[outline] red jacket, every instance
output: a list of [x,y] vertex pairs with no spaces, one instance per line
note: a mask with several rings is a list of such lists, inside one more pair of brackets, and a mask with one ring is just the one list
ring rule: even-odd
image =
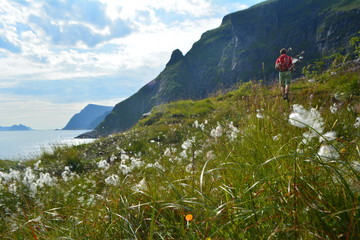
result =
[[291,69],[293,65],[292,61],[292,57],[289,56],[285,54],[282,54],[276,61],[275,66],[278,71],[283,72],[291,70]]

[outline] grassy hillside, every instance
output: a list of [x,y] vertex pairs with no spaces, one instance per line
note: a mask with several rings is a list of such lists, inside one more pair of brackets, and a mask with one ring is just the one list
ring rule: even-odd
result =
[[100,139],[90,144],[64,148],[55,148],[53,154],[44,154],[38,159],[23,163],[3,163],[0,175],[0,239],[360,239],[360,211],[359,207],[360,181],[359,117],[360,107],[360,71],[352,69],[356,66],[341,67],[320,74],[312,71],[308,78],[300,79],[293,83],[290,104],[280,98],[278,86],[264,86],[260,83],[249,82],[230,92],[199,101],[182,101],[156,107],[149,117],[143,119],[133,128],[126,132]]
[[[360,19],[359,0],[274,0],[264,2],[247,9],[229,14],[224,17],[219,27],[205,32],[184,56],[179,52],[175,51],[175,61],[170,60],[163,71],[152,81],[130,97],[116,105],[112,113],[87,136],[107,136],[115,132],[127,130],[135,125],[141,117],[155,106],[175,101],[189,99],[195,100],[207,98],[214,92],[226,88],[231,88],[238,83],[263,79],[264,82],[269,83],[275,79],[274,63],[279,54],[279,50],[284,47],[294,49],[289,55],[293,56],[305,51],[304,63],[309,64],[319,58],[340,52],[344,54],[351,52],[349,40],[357,35]],[[302,75],[296,72],[297,76]]]

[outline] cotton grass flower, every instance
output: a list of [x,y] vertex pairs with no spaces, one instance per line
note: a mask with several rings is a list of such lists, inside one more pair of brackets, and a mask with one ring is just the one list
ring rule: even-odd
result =
[[203,123],[199,124],[198,120],[196,120],[193,125],[195,128],[200,129],[203,131],[205,130],[205,124],[207,124],[207,121],[206,121]]
[[34,173],[33,172],[32,168],[28,167],[25,172],[24,175],[22,182],[25,185],[29,186],[35,181],[36,177]]
[[321,136],[320,136],[319,140],[320,142],[331,141],[336,139],[337,133],[333,131],[329,132],[328,132]]
[[107,161],[108,160],[100,160],[97,164],[98,168],[106,170],[109,169],[110,165]]
[[171,156],[171,152],[170,148],[166,148],[166,150],[164,152],[164,156],[170,157]]
[[112,154],[109,160],[110,160],[111,164],[112,163],[118,158],[113,154]]
[[334,114],[338,111],[338,107],[336,103],[334,103],[331,107],[330,105],[330,110],[332,114]]
[[121,174],[128,175],[130,172],[131,174],[132,168],[124,164],[120,164],[119,166],[119,170],[123,173]]
[[222,136],[223,132],[223,130],[220,124],[218,123],[216,128],[215,128],[211,130],[210,135],[214,138],[218,138]]
[[359,128],[360,126],[360,117],[357,117],[355,121],[354,126],[355,128]]
[[198,120],[196,120],[193,125],[195,128],[199,128],[199,124]]
[[318,152],[318,155],[322,160],[327,161],[339,159],[340,155],[336,149],[331,145],[326,145],[326,144],[321,146]]
[[119,182],[119,176],[115,174],[112,174],[112,175],[105,179],[105,182],[107,185],[111,185],[116,186]]
[[192,173],[194,172],[194,167],[193,163],[191,163],[187,165],[185,170],[187,171],[185,172]]
[[264,117],[261,113],[257,113],[256,116],[258,119],[263,119]]
[[10,169],[9,173],[5,173],[0,171],[0,182],[2,182],[2,180],[5,184],[8,183],[13,180],[18,181],[20,180],[21,176],[21,175],[20,171],[16,170]]
[[17,184],[15,182],[11,183],[8,187],[8,191],[13,194],[17,194]]
[[126,161],[130,159],[130,158],[125,152],[121,154],[121,159],[122,161]]
[[142,160],[138,158],[132,157],[130,160],[131,164],[130,162],[130,165],[132,169],[137,168],[138,168],[144,165],[144,162]]
[[233,124],[233,122],[230,122],[228,126],[229,129],[228,136],[232,142],[233,141],[237,138],[237,137],[239,133],[240,132],[238,128],[236,128]]
[[34,170],[40,170],[39,167],[40,163],[41,165],[41,160],[37,161],[34,165]]
[[206,153],[206,158],[209,160],[215,159],[216,156],[215,155],[213,150],[209,151]]
[[147,191],[147,184],[145,178],[143,178],[139,183],[132,187],[132,190],[136,192],[145,191]]
[[293,111],[289,116],[289,123],[294,126],[301,128],[309,128],[309,132],[303,133],[304,139],[305,137],[304,142],[305,144],[313,138],[318,136],[323,133],[324,129],[323,124],[324,126],[324,121],[320,114],[315,108],[311,108],[309,111],[305,109],[302,105],[296,104],[294,105],[293,106]]
[[182,145],[181,144],[182,149],[187,150],[192,147],[193,143],[195,143],[195,137],[190,138],[192,139],[186,139],[188,140],[184,141]]
[[262,112],[265,110],[263,109],[257,109],[256,112],[257,112],[256,117],[259,119],[264,119],[264,116]]
[[323,127],[324,123],[323,119],[320,114],[315,108],[311,108],[310,111],[306,110],[302,105],[296,104],[294,105],[293,106],[293,112],[290,114],[289,119],[289,123],[294,126],[301,128],[305,128],[308,127],[319,133],[323,133]]
[[37,186],[41,188],[45,186],[45,185],[48,186],[54,186],[56,184],[57,180],[55,177],[51,177],[50,173],[40,173],[39,177],[36,182]]
[[61,176],[63,180],[64,181],[66,182],[71,180],[78,176],[77,174],[71,171],[69,166],[65,166],[64,169],[64,170],[61,174]]
[[165,171],[165,168],[157,162],[153,163],[150,163],[146,165],[146,168],[155,168],[161,170],[161,171]]
[[273,141],[278,141],[282,135],[280,134],[277,135],[272,137]]

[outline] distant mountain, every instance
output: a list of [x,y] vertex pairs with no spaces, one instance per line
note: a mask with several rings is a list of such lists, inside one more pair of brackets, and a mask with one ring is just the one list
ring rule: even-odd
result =
[[62,130],[91,130],[95,128],[99,123],[103,121],[107,114],[110,113],[113,108],[114,107],[103,106],[91,104],[88,104],[81,112],[76,114],[72,117],[68,123]]
[[21,124],[17,125],[15,125],[7,127],[1,127],[0,125],[0,131],[27,131],[32,130],[31,128]]
[[90,135],[95,136],[104,136],[130,128],[140,119],[143,114],[150,111],[155,106],[161,104],[183,99],[202,99],[219,90],[231,87],[238,83],[262,79],[266,82],[274,82],[277,73],[274,68],[274,63],[279,54],[280,49],[286,47],[292,47],[293,51],[290,55],[305,51],[304,64],[312,62],[316,59],[333,54],[337,52],[346,53],[349,49],[349,39],[359,32],[360,12],[360,0],[269,0],[245,10],[233,13],[224,17],[221,25],[217,28],[206,32],[202,35],[200,40],[193,44],[189,52],[183,55],[180,50],[175,50],[164,70],[154,79],[129,98],[117,104],[109,115],[96,128]]

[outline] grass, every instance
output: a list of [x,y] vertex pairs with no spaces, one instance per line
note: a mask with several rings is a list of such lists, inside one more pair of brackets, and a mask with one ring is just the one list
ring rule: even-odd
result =
[[[1,162],[0,189],[0,238],[5,239],[287,239],[358,239],[360,235],[359,191],[360,187],[359,168],[359,129],[354,126],[359,113],[359,92],[352,86],[358,86],[360,73],[343,71],[335,75],[319,75],[312,84],[305,79],[296,81],[292,86],[290,104],[280,98],[278,86],[265,86],[255,83],[245,83],[234,91],[199,101],[182,101],[156,107],[150,115],[129,131],[97,140],[93,143],[79,146],[55,148],[53,154],[45,154],[27,163],[17,163]],[[301,128],[289,124],[289,116],[293,111],[293,104],[300,104],[308,111],[317,112],[321,117],[324,131],[316,133],[323,137],[327,131],[336,131],[336,138],[319,142],[319,136],[304,141],[304,133],[316,130],[309,125]],[[319,151],[322,147],[333,153],[325,156]],[[185,221],[185,215],[191,213],[195,218],[191,221]],[[337,111],[331,112],[330,107],[336,107]],[[336,92],[341,98],[335,98]]]

